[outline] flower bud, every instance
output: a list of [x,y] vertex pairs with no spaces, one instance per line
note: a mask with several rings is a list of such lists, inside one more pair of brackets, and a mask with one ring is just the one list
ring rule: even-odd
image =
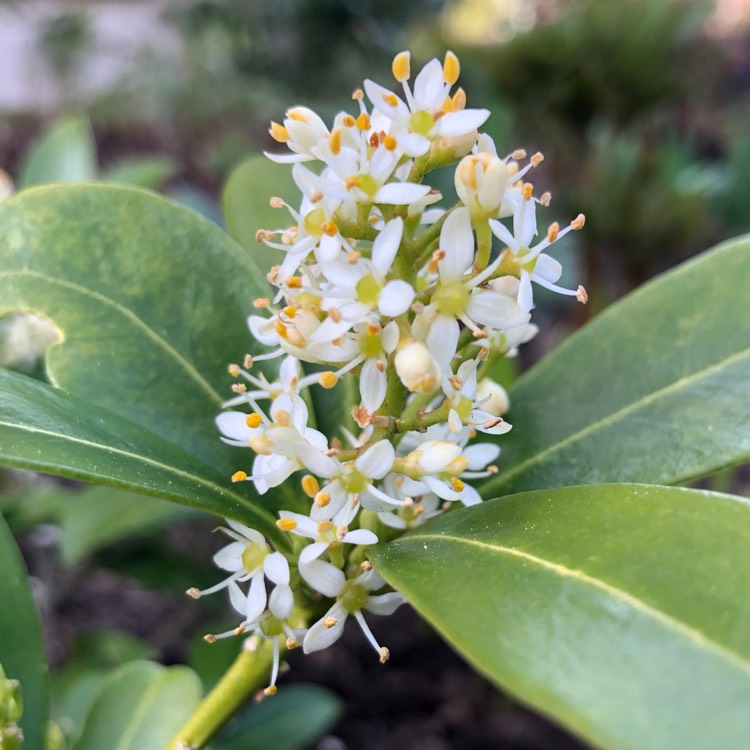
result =
[[494,416],[500,417],[507,412],[510,406],[509,398],[505,389],[500,385],[489,378],[484,378],[478,384],[476,396],[476,401],[481,403],[481,409]]
[[471,154],[463,158],[456,168],[454,178],[455,188],[460,199],[469,209],[474,218],[485,218],[497,216],[500,210],[508,179],[508,173],[506,165],[503,161],[493,154],[485,152],[477,154]]
[[415,340],[405,345],[397,354],[394,361],[397,373],[401,381],[410,392],[421,392],[428,393],[435,389],[440,381],[440,370],[439,366],[423,342]]
[[406,463],[415,473],[424,474],[438,474],[449,470],[451,466],[461,455],[462,451],[461,447],[450,441],[429,440],[421,444],[418,448],[406,456]]

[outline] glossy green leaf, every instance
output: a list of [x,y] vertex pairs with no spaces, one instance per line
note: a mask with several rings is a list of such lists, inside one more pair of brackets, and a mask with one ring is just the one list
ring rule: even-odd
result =
[[20,680],[24,708],[20,724],[25,737],[24,750],[42,750],[48,715],[47,678],[47,669],[40,621],[29,584],[27,572],[13,538],[2,516],[0,516],[0,615],[0,662],[8,679]]
[[101,408],[38,381],[10,371],[0,370],[0,462],[17,467],[113,486],[163,498],[241,520],[261,530],[281,544],[286,541],[275,525],[273,516],[248,495],[245,482],[238,489],[212,467],[164,438]]
[[87,118],[71,117],[55,123],[28,153],[19,178],[19,187],[23,189],[42,184],[52,183],[90,181],[96,178],[96,155],[94,139]]
[[310,745],[334,723],[341,714],[343,707],[341,700],[329,690],[311,685],[293,685],[283,687],[275,698],[254,706],[243,716],[239,718],[226,739],[222,736],[216,744],[217,750],[298,750]]
[[748,614],[750,553],[750,500],[696,490],[642,485],[603,485],[540,490],[506,497],[439,517],[405,537],[374,550],[371,556],[379,571],[478,669],[506,689],[599,746],[616,750],[703,750],[710,747],[739,750],[750,747],[750,618]]
[[81,735],[72,750],[101,750],[106,747],[120,750],[161,750],[191,714],[201,697],[200,680],[186,667],[166,668],[154,663],[142,661],[127,664],[116,671],[102,686],[101,690],[91,705]]
[[168,155],[125,159],[110,166],[103,176],[104,180],[108,182],[128,184],[133,186],[156,190],[160,189],[166,181],[173,177],[180,170],[176,160]]
[[262,270],[266,271],[283,260],[283,253],[256,242],[256,233],[261,229],[274,229],[288,226],[294,222],[286,210],[271,208],[269,201],[272,196],[280,197],[293,203],[299,192],[291,176],[291,166],[276,164],[260,154],[247,159],[232,171],[222,193],[222,205],[227,227],[231,235],[250,252],[254,260]]
[[510,391],[512,431],[500,439],[503,446],[502,469],[482,486],[484,497],[531,489],[564,485],[630,481],[676,484],[749,458],[750,450],[750,296],[740,280],[750,278],[750,239],[733,240],[660,277],[623,299],[573,336],[516,383]]

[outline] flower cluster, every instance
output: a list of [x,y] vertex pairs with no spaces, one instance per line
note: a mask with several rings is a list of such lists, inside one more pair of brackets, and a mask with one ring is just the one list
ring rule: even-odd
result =
[[[307,512],[281,511],[277,526],[290,536],[290,551],[273,549],[261,533],[232,522],[224,530],[233,541],[216,555],[215,562],[230,575],[222,582],[194,597],[225,588],[242,619],[236,630],[209,639],[251,630],[273,640],[276,658],[269,693],[274,693],[281,643],[310,652],[332,645],[352,614],[383,662],[389,657],[367,625],[363,613],[389,614],[405,600],[398,592],[377,593],[387,585],[365,558],[367,547],[426,521],[457,503],[473,505],[482,499],[470,482],[495,472],[500,449],[494,438],[512,429],[502,416],[509,407],[507,393],[487,376],[497,358],[512,355],[538,331],[531,321],[534,284],[586,302],[586,290],[559,287],[562,266],[546,251],[561,237],[585,224],[581,214],[564,228],[553,222],[538,240],[537,208],[549,206],[550,194],[536,196],[527,176],[544,158],[517,150],[501,158],[490,136],[478,133],[490,111],[467,108],[464,90],[455,88],[460,62],[452,52],[427,64],[411,83],[409,52],[402,52],[393,61],[393,75],[403,91],[398,93],[369,80],[353,94],[355,112],[338,114],[330,128],[310,108],[290,108],[282,124],[273,122],[269,134],[289,151],[267,157],[289,165],[302,197],[297,204],[273,197],[270,204],[289,215],[277,228],[258,231],[257,240],[283,252],[283,261],[268,274],[276,296],[256,300],[248,329],[269,351],[230,368],[236,396],[226,405],[248,409],[224,411],[216,420],[225,442],[254,451],[252,468],[234,473],[232,480],[252,482],[260,495],[288,481],[300,481]],[[327,436],[311,426],[304,388],[333,388],[343,378],[357,378],[359,398],[352,412],[358,435],[341,426],[339,435]],[[457,202],[450,208],[439,207],[442,195],[423,181],[428,172],[453,163]],[[252,373],[253,362],[282,358],[276,381]],[[490,436],[483,442],[469,443],[480,432]]]

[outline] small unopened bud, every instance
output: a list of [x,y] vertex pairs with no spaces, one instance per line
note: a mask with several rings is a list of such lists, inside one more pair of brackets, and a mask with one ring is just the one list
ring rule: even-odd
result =
[[489,378],[484,378],[478,384],[476,396],[476,401],[481,403],[481,409],[494,416],[499,417],[506,413],[510,407],[509,397],[505,389],[500,385]]
[[423,342],[415,340],[405,346],[397,353],[394,361],[397,373],[401,381],[410,392],[430,392],[440,381],[440,367]]

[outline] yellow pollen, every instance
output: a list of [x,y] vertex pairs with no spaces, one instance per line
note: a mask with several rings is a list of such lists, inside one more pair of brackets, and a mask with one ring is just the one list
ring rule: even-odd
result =
[[338,228],[336,224],[332,221],[327,221],[320,227],[323,233],[330,237],[334,237],[338,232]]
[[288,518],[283,518],[276,521],[277,527],[283,531],[289,532],[297,528],[297,523],[294,519]]
[[251,413],[246,416],[246,425],[252,429],[258,428],[262,422],[261,416],[257,413]]
[[285,143],[291,140],[291,136],[285,127],[275,122],[272,122],[269,131],[268,131],[272,138],[278,142]]
[[313,498],[319,491],[319,484],[316,478],[308,474],[303,477],[301,481],[301,485],[303,490],[308,497]]
[[315,497],[314,504],[318,507],[323,507],[327,506],[330,502],[330,495],[326,492],[320,491]]
[[277,692],[277,688],[275,685],[271,685],[264,689],[263,693],[267,696],[272,696],[276,694]]
[[282,312],[286,316],[291,319],[295,317],[297,313],[297,309],[291,305],[285,307]]
[[410,51],[404,51],[399,53],[394,57],[392,65],[392,71],[395,79],[399,82],[403,82],[409,79],[410,75]]
[[516,160],[521,160],[526,158],[527,153],[525,149],[515,149],[511,155],[511,159]]
[[242,626],[238,626],[234,631],[234,634],[237,636],[241,635],[246,631],[246,627]]
[[228,373],[229,373],[231,377],[238,377],[240,374],[240,369],[239,365],[235,364],[230,364],[228,367]]
[[577,289],[576,296],[577,299],[580,303],[585,304],[588,302],[588,295],[587,291],[583,286],[579,285]]
[[247,388],[245,384],[241,383],[237,384],[233,384],[231,387],[232,392],[240,394],[245,393],[247,392]]
[[294,108],[287,111],[287,117],[292,120],[304,123],[308,123],[309,122],[307,117],[301,109],[297,108]]
[[496,465],[492,464],[486,467],[486,471],[487,471],[492,474],[496,474],[499,472],[499,468]]
[[388,105],[395,108],[398,104],[398,99],[392,92],[387,94],[383,94],[382,97],[383,101]]
[[458,58],[453,52],[449,50],[446,53],[443,66],[443,76],[445,83],[452,85],[456,82],[460,74],[460,64]]
[[453,108],[456,112],[464,109],[466,105],[466,95],[465,91],[461,88],[459,88],[454,95],[452,101]]
[[453,101],[449,95],[447,95],[444,100],[441,109],[445,112],[452,112],[454,109]]
[[331,616],[327,616],[323,621],[324,627],[329,629],[334,627],[338,622],[338,618]]
[[396,149],[398,144],[395,137],[390,135],[386,135],[383,140],[383,144],[387,150],[392,151]]
[[585,224],[585,215],[581,213],[571,223],[571,227],[575,232],[583,228]]
[[532,196],[533,192],[533,185],[530,183],[525,183],[522,188],[522,195],[525,200],[530,200]]
[[556,241],[558,237],[559,231],[559,225],[556,221],[549,226],[547,233],[547,240],[551,243]]
[[370,129],[371,125],[369,114],[363,111],[358,117],[356,121],[357,128],[362,131],[366,131]]
[[246,472],[239,470],[232,475],[231,480],[234,483],[244,481],[248,478]]
[[288,334],[288,330],[286,326],[280,320],[276,319],[274,322],[274,329],[278,335],[282,336],[282,337],[286,338]]
[[290,426],[292,422],[292,417],[290,412],[285,409],[276,409],[272,415],[275,422],[281,426],[286,427]]
[[339,323],[342,319],[342,315],[340,311],[335,307],[331,307],[328,311],[329,316],[335,323]]
[[364,92],[360,89],[356,89],[352,94],[352,99],[357,100],[362,100],[364,97]]
[[464,488],[464,484],[459,478],[455,478],[451,480],[451,485],[454,491],[461,492]]
[[286,640],[286,646],[287,650],[293,650],[299,647],[299,643],[295,640],[290,637],[289,636]]
[[532,166],[536,167],[544,161],[544,156],[540,151],[530,157],[530,162]]
[[325,534],[329,532],[334,528],[334,524],[329,520],[318,523],[317,528],[317,533],[321,534]]
[[333,388],[337,383],[339,378],[334,372],[328,371],[321,374],[318,379],[319,384],[324,388],[329,389]]
[[296,276],[292,276],[286,279],[285,284],[288,288],[295,288],[297,289],[302,287],[302,281],[301,277]]
[[329,137],[329,145],[332,153],[335,155],[339,154],[341,150],[341,132],[339,128],[335,128],[332,132]]
[[355,118],[350,115],[345,115],[342,119],[342,123],[344,127],[351,128],[355,126],[356,122]]
[[352,176],[346,179],[345,185],[347,190],[351,190],[352,188],[361,186],[361,182],[358,176]]

